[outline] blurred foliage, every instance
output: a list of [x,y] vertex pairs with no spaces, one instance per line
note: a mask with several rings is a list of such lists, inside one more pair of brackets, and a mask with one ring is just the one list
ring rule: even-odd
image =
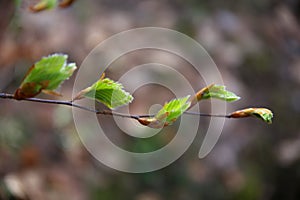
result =
[[[228,106],[228,110],[236,110],[246,105],[255,107],[266,106],[273,109],[276,117],[272,125],[268,126],[253,120],[227,120],[221,138],[211,153],[204,159],[199,160],[197,156],[199,148],[196,140],[183,156],[170,166],[155,172],[140,174],[128,174],[111,170],[98,163],[83,147],[77,135],[72,119],[71,109],[58,106],[32,104],[27,102],[0,101],[0,199],[13,199],[12,196],[17,196],[21,199],[123,199],[146,200],[179,199],[300,199],[300,139],[299,135],[300,93],[300,27],[300,2],[295,0],[279,0],[209,1],[187,0],[142,1],[92,0],[87,1],[77,0],[67,9],[57,9],[35,13],[30,12],[28,8],[38,2],[34,0],[15,1],[8,0],[0,2],[0,90],[12,93],[18,87],[29,64],[33,63],[41,57],[56,52],[65,52],[77,63],[81,63],[87,54],[100,42],[116,33],[136,27],[155,26],[170,28],[186,33],[202,44],[213,58],[223,76],[225,85],[243,97],[243,102]],[[111,137],[124,145],[127,149],[137,152],[148,152],[161,147],[172,139],[177,129],[177,123],[151,138],[137,139],[125,137],[122,131],[114,129],[115,123],[106,123],[107,128],[112,131]],[[144,113],[141,107],[157,98],[147,95],[150,91],[146,89],[134,98],[145,104],[137,103],[134,113]],[[180,63],[176,69],[189,78],[196,87],[201,87],[192,70]],[[127,60],[117,69],[125,70],[147,58],[158,58],[149,53],[145,56]],[[66,97],[72,93],[72,79],[61,88]],[[155,94],[161,96],[162,101],[170,98],[165,91],[156,90]],[[170,57],[165,56],[161,59],[172,64]],[[206,121],[201,119],[200,124],[204,128]],[[204,105],[202,111],[210,110]],[[202,137],[203,129],[197,134]],[[107,71],[113,75],[116,71]],[[21,2],[17,6],[13,2]]]

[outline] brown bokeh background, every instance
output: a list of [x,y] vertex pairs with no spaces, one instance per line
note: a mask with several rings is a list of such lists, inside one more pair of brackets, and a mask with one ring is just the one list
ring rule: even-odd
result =
[[[3,0],[0,4],[0,92],[12,93],[17,88],[28,68],[43,56],[56,52],[68,53],[70,60],[80,65],[83,60],[96,45],[114,34],[133,28],[151,26],[170,28],[186,34],[202,44],[215,61],[223,76],[225,85],[243,98],[238,102],[228,105],[229,111],[251,106],[263,106],[273,109],[275,116],[273,124],[267,125],[255,119],[227,120],[221,137],[214,149],[206,158],[200,160],[197,156],[202,136],[200,127],[198,138],[183,156],[173,164],[159,171],[141,174],[130,174],[118,172],[102,165],[87,152],[79,140],[72,118],[71,109],[66,107],[14,101],[0,99],[0,199],[122,199],[147,200],[182,199],[300,199],[300,128],[299,124],[300,118],[300,31],[299,27],[300,13],[300,3],[295,0],[272,1],[268,0],[219,1],[173,0],[123,0],[77,0],[69,8],[32,13],[27,7],[38,1],[25,0],[18,6],[15,1]],[[111,133],[117,142],[119,137],[128,149],[140,152],[154,149],[168,142],[174,135],[174,129],[167,129],[162,135],[151,140],[133,140],[129,137],[124,138],[119,130]],[[135,97],[138,102],[135,106],[140,111],[158,100],[165,101],[173,95],[156,86],[148,86],[140,89]],[[148,52],[133,55],[114,63],[120,67],[149,62]],[[60,99],[70,99],[74,78],[63,84],[61,91],[65,96]],[[100,120],[113,130],[115,125],[111,120],[101,116]],[[120,76],[120,71],[108,71],[108,75],[113,78]],[[204,130],[209,121],[203,119],[200,123]],[[167,55],[161,54],[159,60],[170,59]],[[40,98],[53,98],[41,94]],[[190,78],[193,82],[195,78],[190,72]],[[202,85],[194,85],[199,89]]]

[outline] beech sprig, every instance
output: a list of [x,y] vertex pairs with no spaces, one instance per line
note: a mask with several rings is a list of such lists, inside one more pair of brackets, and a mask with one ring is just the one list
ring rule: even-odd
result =
[[[191,112],[187,111],[201,101],[213,98],[225,101],[232,102],[240,99],[240,97],[230,91],[226,90],[225,86],[212,84],[201,89],[193,96],[188,95],[184,97],[170,100],[169,102],[166,102],[162,109],[158,111],[156,115],[130,115],[116,112],[112,110],[117,107],[126,105],[132,102],[133,98],[131,94],[125,90],[122,84],[108,78],[105,78],[105,74],[102,74],[100,79],[90,86],[82,90],[76,95],[74,99],[68,101],[36,98],[41,92],[52,95],[60,95],[56,90],[61,84],[71,76],[76,68],[76,64],[67,62],[68,55],[56,53],[43,58],[32,66],[28,71],[19,87],[14,94],[0,93],[0,98],[5,99],[9,99],[29,101],[51,104],[57,104],[74,107],[98,114],[107,115],[111,115],[135,119],[143,125],[152,128],[162,128],[173,124],[181,115],[185,114],[214,117],[235,118],[255,117],[260,119],[269,124],[273,123],[272,122],[273,115],[272,111],[266,108],[247,108],[233,112],[229,114],[208,114]],[[73,102],[83,98],[86,98],[104,104],[109,110],[96,110],[82,106]]]

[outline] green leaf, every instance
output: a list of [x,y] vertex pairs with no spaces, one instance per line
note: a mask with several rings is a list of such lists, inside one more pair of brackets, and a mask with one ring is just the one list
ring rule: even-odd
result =
[[245,109],[236,111],[230,114],[229,117],[234,118],[240,118],[252,116],[256,117],[263,120],[264,121],[269,124],[273,123],[272,122],[273,114],[271,110],[264,108],[247,108]]
[[67,64],[67,60],[68,56],[63,54],[54,54],[43,58],[35,64],[33,70],[30,71],[30,74],[27,75],[23,82],[24,83],[31,82],[38,83],[46,81],[50,81],[44,89],[49,90],[54,90],[59,87],[62,82],[70,77],[73,73],[76,68],[76,67],[75,63],[71,63]]
[[104,104],[108,107],[111,108],[115,108],[130,103],[133,99],[133,97],[127,92],[123,89],[123,85],[108,78],[103,78],[103,77],[91,86],[81,91],[74,99],[75,100],[85,97],[95,100],[96,100]]
[[171,124],[189,108],[190,104],[190,103],[188,100],[190,96],[190,95],[187,96],[183,98],[175,99],[174,99],[164,105],[162,109],[155,115],[155,118],[160,120],[165,118],[165,121],[170,124]]
[[75,63],[71,63],[67,64],[67,60],[68,56],[63,54],[54,54],[47,57],[44,57],[29,69],[21,85],[15,93],[15,99],[22,99],[36,96],[38,94],[43,91],[49,93],[55,93],[54,90],[58,88],[62,82],[70,77],[73,73],[76,68]]
[[30,7],[31,11],[35,12],[39,12],[45,10],[54,9],[52,8],[56,7],[57,3],[57,0],[39,0],[41,1],[36,4]]
[[204,91],[202,95],[202,99],[205,99],[214,98],[230,102],[235,101],[240,99],[240,97],[235,94],[231,92],[226,90],[226,87],[222,85],[211,85],[208,89]]
[[153,117],[146,117],[138,118],[138,121],[142,124],[149,127],[154,128],[162,128],[162,127],[170,125],[177,120],[177,118],[181,116],[190,106],[192,102],[188,101],[188,100],[190,96],[185,96],[187,97],[172,100],[164,105],[162,109],[158,111],[158,113]]

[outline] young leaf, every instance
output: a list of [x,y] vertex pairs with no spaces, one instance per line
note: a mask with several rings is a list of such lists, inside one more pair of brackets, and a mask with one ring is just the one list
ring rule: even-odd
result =
[[260,119],[261,119],[267,123],[270,124],[272,123],[273,114],[271,110],[264,108],[246,108],[248,109],[239,110],[234,112],[229,115],[229,117],[234,118],[240,118],[245,117],[254,116]]
[[162,109],[156,114],[155,118],[159,119],[167,113],[168,113],[167,117],[166,118],[166,122],[170,123],[170,124],[175,121],[176,121],[177,118],[182,115],[184,111],[186,111],[189,106],[190,106],[190,102],[188,100],[190,96],[189,95],[183,98],[175,99],[174,99],[164,105]]
[[61,54],[54,54],[47,57],[43,57],[40,61],[36,62],[28,71],[25,77],[20,86],[16,91],[14,95],[14,99],[22,99],[36,96],[38,93],[43,92],[50,94],[55,94],[54,90],[58,88],[62,82],[70,77],[73,73],[76,68],[75,63],[67,63],[67,55]]
[[219,85],[211,85],[211,87],[207,88],[208,89],[204,91],[201,96],[203,100],[204,99],[214,98],[230,102],[235,101],[241,99],[237,95],[229,91],[227,91],[225,86]]
[[197,92],[195,96],[191,99],[191,104],[189,109],[193,107],[195,105],[200,101],[204,99],[214,98],[230,102],[235,101],[240,99],[240,97],[233,93],[225,89],[225,86],[212,84],[208,86],[203,88]]
[[191,103],[188,100],[190,96],[185,96],[187,97],[172,100],[164,105],[162,109],[152,118],[140,118],[138,119],[141,124],[148,126],[152,128],[162,128],[162,127],[170,125],[177,120],[177,118],[181,116],[190,106]]
[[57,0],[39,0],[41,1],[36,4],[32,6],[30,6],[30,10],[33,12],[39,12],[45,10],[52,9],[56,6],[57,2]]
[[96,100],[104,104],[108,107],[111,108],[115,108],[119,106],[125,105],[129,103],[133,100],[133,97],[127,92],[123,89],[123,85],[108,78],[104,78],[104,76],[102,76],[98,81],[91,86],[79,92],[73,100],[82,99],[80,98],[86,97],[91,99]]

